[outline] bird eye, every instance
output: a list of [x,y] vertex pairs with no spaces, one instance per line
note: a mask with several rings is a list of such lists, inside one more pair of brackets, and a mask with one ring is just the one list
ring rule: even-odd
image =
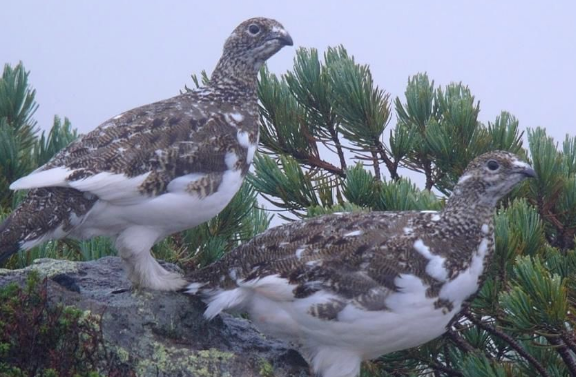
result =
[[255,24],[250,24],[248,28],[249,32],[254,35],[258,34],[260,32],[260,28],[259,26]]
[[500,166],[498,162],[494,160],[490,160],[487,162],[487,166],[489,170],[494,171],[498,170],[498,169]]

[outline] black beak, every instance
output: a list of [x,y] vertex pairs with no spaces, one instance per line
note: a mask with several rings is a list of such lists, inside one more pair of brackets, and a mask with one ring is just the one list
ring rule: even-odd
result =
[[525,168],[521,173],[525,175],[525,176],[530,178],[534,178],[536,177],[536,173],[534,169],[530,167],[531,168]]
[[282,30],[276,33],[269,39],[275,39],[279,41],[280,41],[281,45],[284,46],[293,46],[293,41],[291,37],[287,32]]
[[512,163],[512,171],[513,173],[522,174],[524,177],[529,178],[534,178],[536,177],[536,173],[534,169],[528,163],[521,161],[517,160]]
[[280,38],[279,38],[282,43],[287,46],[293,46],[293,41],[290,35],[288,34],[286,34],[286,35]]

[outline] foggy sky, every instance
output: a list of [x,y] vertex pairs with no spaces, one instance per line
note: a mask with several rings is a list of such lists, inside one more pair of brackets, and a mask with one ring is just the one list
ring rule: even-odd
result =
[[[425,72],[439,85],[462,81],[481,102],[480,121],[493,121],[501,110],[507,110],[519,118],[521,128],[543,126],[560,142],[567,133],[576,134],[576,123],[572,115],[576,107],[576,4],[571,1],[539,2],[519,1],[380,1],[351,3],[343,1],[147,1],[141,0],[119,1],[18,1],[2,3],[4,37],[0,45],[0,64],[22,61],[31,72],[30,82],[37,91],[36,101],[41,105],[35,117],[43,129],[51,127],[53,115],[67,116],[81,133],[89,131],[110,117],[137,106],[174,96],[187,84],[191,86],[190,74],[213,69],[220,55],[224,41],[237,24],[245,19],[256,16],[272,17],[281,22],[292,36],[296,46],[314,47],[323,52],[327,46],[343,44],[358,62],[370,64],[375,82],[394,97],[403,95],[408,77],[419,72]],[[287,47],[269,61],[269,68],[276,73],[282,73],[291,68],[296,49]]]

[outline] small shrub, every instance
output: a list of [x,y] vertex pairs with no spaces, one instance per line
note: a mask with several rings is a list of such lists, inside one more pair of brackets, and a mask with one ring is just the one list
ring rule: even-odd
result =
[[103,338],[100,316],[84,312],[76,308],[59,304],[50,306],[47,293],[47,278],[41,280],[37,272],[33,271],[28,276],[24,288],[12,283],[0,288],[0,376],[35,377],[70,377],[129,376],[135,374],[122,366],[113,355],[106,350]]

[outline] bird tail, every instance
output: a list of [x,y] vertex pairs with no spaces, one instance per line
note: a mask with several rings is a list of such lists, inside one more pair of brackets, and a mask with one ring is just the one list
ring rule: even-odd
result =
[[0,226],[0,266],[7,259],[12,255],[17,252],[20,248],[20,241],[18,234],[12,226],[14,217],[18,214],[13,212]]
[[[5,260],[20,249],[29,249],[45,241],[65,236],[69,230],[64,230],[65,226],[70,225],[72,216],[77,219],[82,217],[91,209],[97,198],[93,196],[86,196],[81,192],[72,188],[51,187],[33,189],[29,191],[26,197],[14,211],[0,226],[0,264]],[[63,232],[55,233],[59,228]]]

